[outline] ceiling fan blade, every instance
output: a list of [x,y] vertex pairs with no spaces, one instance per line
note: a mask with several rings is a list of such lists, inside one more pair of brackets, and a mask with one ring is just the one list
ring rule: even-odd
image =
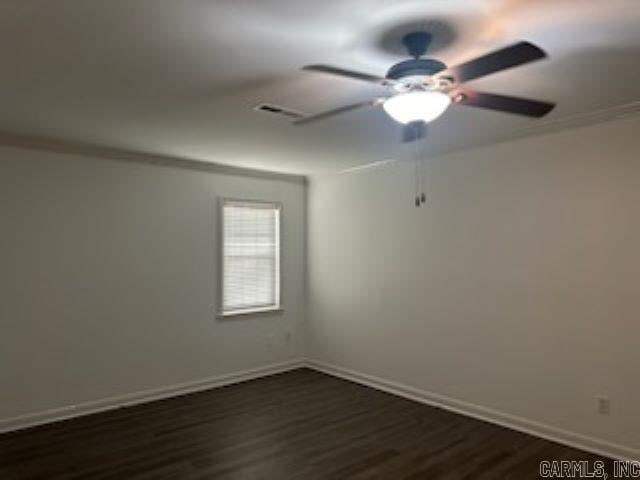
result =
[[542,49],[531,43],[524,41],[490,53],[453,67],[448,68],[444,73],[453,76],[458,83],[462,83],[471,80],[476,79],[497,72],[518,66],[547,57],[546,53]]
[[385,99],[376,98],[374,99],[365,101],[341,107],[314,115],[308,116],[300,119],[293,122],[294,125],[303,125],[333,116],[354,110],[366,107],[374,107],[382,104]]
[[466,89],[457,93],[453,96],[454,102],[463,105],[489,109],[531,117],[539,118],[545,116],[555,107],[554,103],[517,97],[486,93]]
[[407,124],[403,126],[402,133],[402,141],[405,143],[416,141],[426,137],[427,133],[427,123],[423,121],[415,121]]
[[382,77],[365,73],[353,71],[325,65],[309,65],[303,67],[303,70],[325,73],[334,75],[378,84],[383,86],[387,86],[393,84],[393,81]]

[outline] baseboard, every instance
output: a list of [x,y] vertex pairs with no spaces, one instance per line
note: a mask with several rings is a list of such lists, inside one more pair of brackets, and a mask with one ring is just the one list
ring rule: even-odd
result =
[[68,419],[149,402],[215,388],[284,372],[304,367],[306,363],[301,359],[284,362],[207,378],[118,396],[48,410],[6,419],[0,419],[0,433],[4,433]]
[[531,420],[497,411],[489,408],[437,394],[381,378],[326,363],[308,359],[309,360],[294,360],[207,378],[189,382],[97,400],[0,420],[0,433],[4,433],[68,419],[206,390],[276,374],[305,367],[422,403],[447,410],[572,447],[605,456],[623,460],[640,460],[640,450],[557,428]]
[[326,363],[308,359],[304,364],[309,368],[370,387],[432,406],[508,428],[578,449],[604,456],[622,460],[633,461],[640,460],[640,450],[572,432],[524,418],[512,415],[471,403],[426,391],[381,378]]

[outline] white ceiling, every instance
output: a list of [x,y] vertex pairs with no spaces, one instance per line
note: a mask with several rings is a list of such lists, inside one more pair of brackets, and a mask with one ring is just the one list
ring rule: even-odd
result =
[[546,119],[536,120],[464,107],[453,108],[431,126],[427,152],[436,153],[504,139],[534,124],[640,101],[640,0],[322,0],[109,0],[22,0],[0,3],[0,131],[12,133],[291,173],[312,174],[329,172],[410,154],[409,147],[399,143],[400,128],[380,110],[358,111],[312,125],[296,128],[283,118],[253,111],[251,107],[263,101],[278,104],[310,114],[379,95],[379,86],[298,70],[305,64],[326,63],[382,75],[391,64],[402,59],[393,40],[412,24],[431,24],[437,36],[432,55],[451,65],[518,40],[530,40],[547,51],[551,59],[483,78],[470,84],[482,90],[556,101],[559,105]]

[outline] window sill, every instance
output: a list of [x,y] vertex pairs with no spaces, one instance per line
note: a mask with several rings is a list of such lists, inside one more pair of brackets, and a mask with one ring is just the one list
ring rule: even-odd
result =
[[263,314],[283,312],[284,310],[282,306],[277,306],[273,307],[263,307],[246,309],[224,312],[218,313],[217,317],[223,319],[242,316],[246,316],[259,314]]

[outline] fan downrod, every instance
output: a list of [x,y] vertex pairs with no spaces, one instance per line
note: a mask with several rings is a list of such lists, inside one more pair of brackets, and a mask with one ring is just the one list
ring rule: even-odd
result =
[[431,76],[446,69],[446,65],[442,62],[438,60],[430,58],[422,58],[425,54],[432,40],[432,34],[422,31],[417,31],[406,34],[401,40],[407,49],[409,55],[413,58],[399,62],[391,67],[387,73],[386,78],[393,80],[399,80],[405,77],[412,76]]
[[402,38],[402,42],[407,49],[409,55],[417,59],[426,54],[426,52],[428,47],[432,40],[432,35],[427,32],[412,32],[407,34]]

